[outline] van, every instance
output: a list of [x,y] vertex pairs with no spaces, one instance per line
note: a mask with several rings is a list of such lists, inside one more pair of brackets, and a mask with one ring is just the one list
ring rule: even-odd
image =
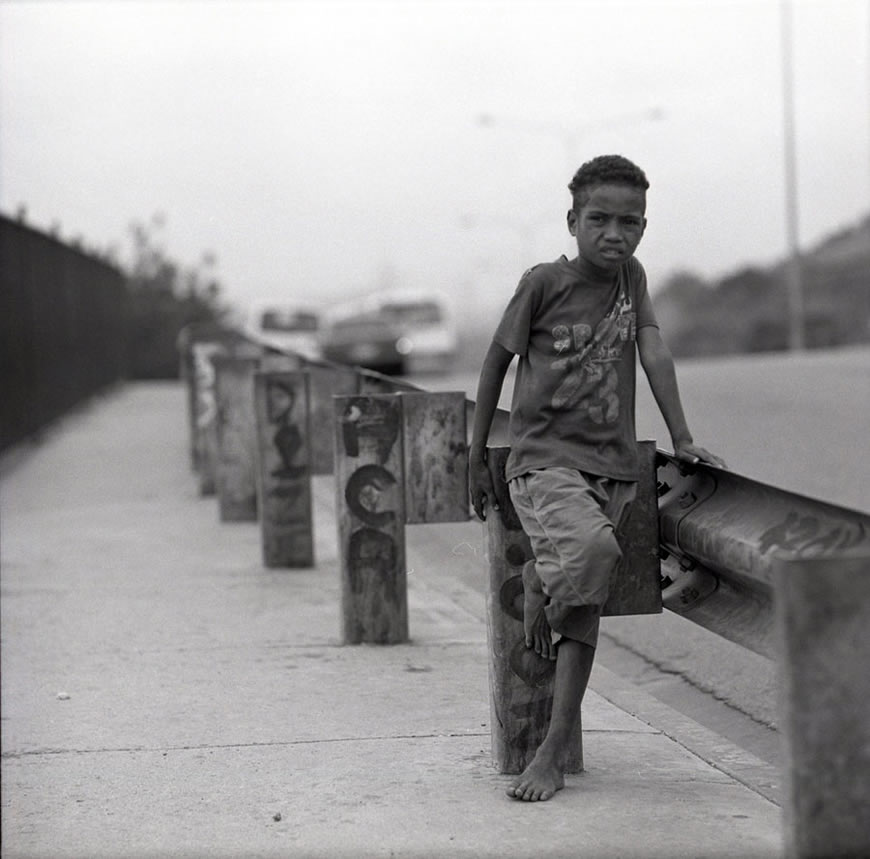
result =
[[386,290],[369,296],[365,303],[368,312],[379,317],[394,327],[398,334],[397,348],[404,358],[407,372],[446,372],[452,367],[458,348],[458,334],[451,302],[442,294],[433,290]]
[[255,341],[279,350],[291,352],[306,358],[315,359],[320,357],[318,333],[320,328],[320,313],[314,309],[292,305],[264,304],[255,307],[249,315],[245,332]]

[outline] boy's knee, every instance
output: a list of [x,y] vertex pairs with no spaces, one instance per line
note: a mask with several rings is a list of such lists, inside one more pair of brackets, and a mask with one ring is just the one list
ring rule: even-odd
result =
[[558,548],[558,562],[551,569],[546,565],[537,564],[537,571],[542,581],[545,593],[553,600],[573,606],[598,604],[603,605],[608,595],[611,576],[623,555],[612,526],[591,527],[581,538],[563,542]]
[[622,552],[612,527],[602,527],[590,534],[585,546],[584,554],[586,554],[590,566],[603,569],[609,569],[615,566],[622,558]]

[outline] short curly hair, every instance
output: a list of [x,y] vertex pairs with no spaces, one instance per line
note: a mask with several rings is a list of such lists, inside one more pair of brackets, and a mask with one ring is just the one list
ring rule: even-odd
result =
[[571,193],[575,208],[582,207],[588,198],[588,191],[593,187],[604,183],[619,184],[645,191],[649,188],[649,183],[643,170],[631,161],[620,155],[600,155],[586,162],[577,170],[568,186]]

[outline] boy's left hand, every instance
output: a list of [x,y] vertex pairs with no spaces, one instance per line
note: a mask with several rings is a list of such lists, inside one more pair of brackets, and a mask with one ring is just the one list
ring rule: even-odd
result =
[[684,443],[675,446],[675,455],[677,459],[693,464],[704,463],[712,465],[721,468],[727,468],[726,464],[723,459],[711,453],[702,447],[691,443]]

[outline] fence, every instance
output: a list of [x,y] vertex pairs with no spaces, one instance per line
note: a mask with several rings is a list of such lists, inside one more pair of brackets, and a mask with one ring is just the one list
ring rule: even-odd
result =
[[112,267],[10,219],[0,216],[0,376],[3,388],[3,412],[0,424],[0,451],[33,434],[88,397],[124,376],[125,293],[122,274]]
[[[785,686],[783,723],[787,750],[785,822],[791,856],[870,856],[870,827],[865,809],[870,805],[870,690],[870,516],[783,491],[736,474],[704,465],[688,466],[642,442],[644,472],[626,543],[630,564],[613,591],[629,602],[611,613],[653,612],[665,606],[723,636],[777,660]],[[336,508],[342,557],[342,612],[345,643],[407,641],[403,528],[414,521],[455,521],[469,516],[465,487],[467,417],[475,407],[462,396],[446,405],[407,383],[363,370],[274,353],[254,343],[198,342],[187,339],[200,371],[189,374],[193,455],[203,493],[218,492],[222,510],[242,510],[248,518],[260,517],[264,531],[264,562],[268,565],[310,565],[312,548],[304,533],[308,520],[306,480],[313,471],[336,474]],[[519,772],[542,737],[552,698],[552,672],[535,665],[522,645],[521,567],[529,557],[518,525],[491,515],[485,525],[490,582],[487,604],[494,761],[502,772]],[[409,509],[448,509],[444,518],[415,518]],[[503,441],[507,414],[498,413],[493,440]],[[573,769],[583,768],[579,730]],[[418,417],[408,421],[404,403],[424,394],[409,410]],[[493,463],[503,461],[504,448],[491,448]]]

